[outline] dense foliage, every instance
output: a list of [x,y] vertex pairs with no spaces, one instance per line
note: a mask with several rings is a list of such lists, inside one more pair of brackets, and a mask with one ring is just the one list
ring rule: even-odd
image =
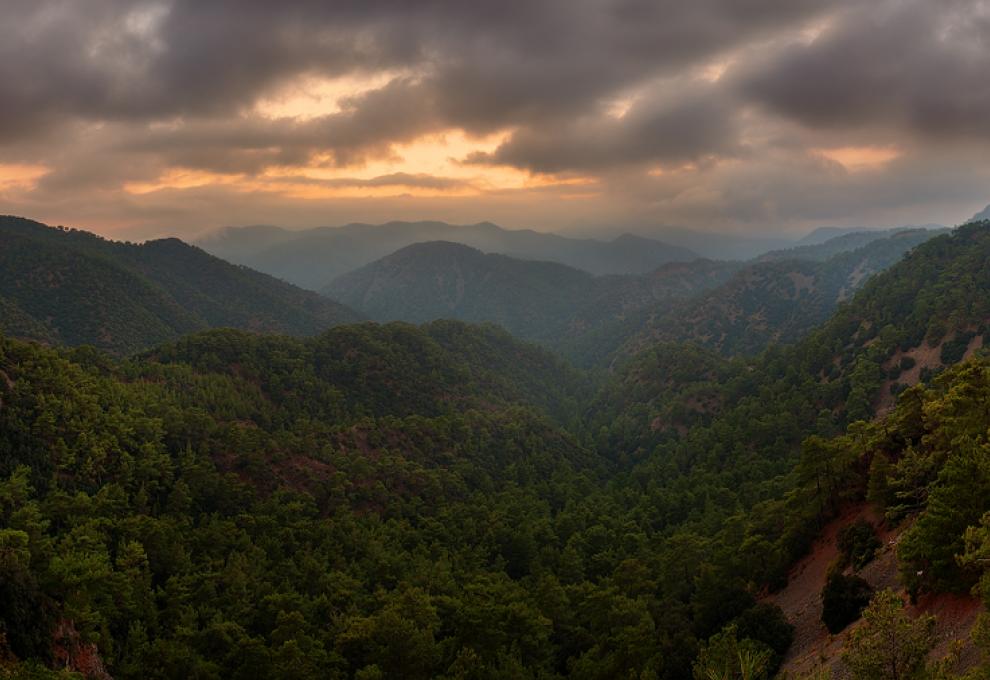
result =
[[851,566],[853,570],[858,570],[870,562],[881,545],[874,526],[868,521],[861,519],[844,527],[839,532],[837,538],[837,544],[840,554],[841,561],[839,567]]
[[925,658],[936,643],[934,616],[929,615],[913,619],[903,611],[903,602],[895,593],[886,590],[877,593],[864,614],[865,624],[852,634],[845,656],[855,680],[920,680],[940,677],[934,667],[929,668]]

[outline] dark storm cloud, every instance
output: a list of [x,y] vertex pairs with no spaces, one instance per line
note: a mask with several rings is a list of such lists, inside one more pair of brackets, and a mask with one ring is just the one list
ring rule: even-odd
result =
[[679,94],[635,102],[621,116],[607,113],[566,122],[549,130],[528,127],[514,133],[511,138],[490,154],[474,154],[467,159],[471,163],[509,165],[539,172],[559,172],[571,170],[599,170],[606,167],[634,163],[678,163],[694,161],[714,153],[723,156],[735,155],[741,148],[738,142],[732,102],[725,100],[711,85],[698,88],[672,88]]
[[37,0],[15,0],[5,4],[0,38],[0,99],[4,100],[3,131],[22,135],[38,122],[72,116],[95,120],[155,121],[177,117],[234,115],[275,86],[303,72],[330,76],[410,68],[422,76],[421,87],[408,93],[404,106],[423,107],[416,97],[432,103],[436,126],[454,124],[477,132],[521,123],[552,120],[595,106],[600,99],[648,77],[734,45],[758,33],[821,10],[821,3],[811,0],[701,0],[697,2],[596,2],[591,0],[399,2],[289,2],[177,0],[173,2],[102,0],[72,3]]
[[899,0],[881,2],[844,14],[814,42],[783,47],[745,65],[739,76],[743,93],[774,112],[816,128],[835,129],[874,127],[933,136],[990,138],[990,4],[969,0]]
[[[126,182],[151,182],[174,168],[259,176],[270,168],[317,165],[345,168],[395,155],[395,146],[448,130],[509,135],[499,148],[463,159],[482,175],[494,164],[535,172],[592,176],[612,215],[650,214],[657,220],[788,224],[852,210],[884,214],[923,195],[932,205],[978,199],[990,134],[990,8],[984,0],[248,0],[4,0],[0,9],[0,163],[36,163],[51,168],[24,205],[117,200],[124,215],[141,215],[140,200],[121,191]],[[257,106],[305,78],[346,77],[375,84],[311,119],[261,116]],[[899,159],[862,176],[824,158],[820,149],[873,145],[893,148]],[[155,216],[203,211],[200,220],[232,221],[217,215],[231,187],[172,189],[168,196],[200,196],[181,209],[165,206],[166,194],[156,194]],[[457,181],[413,171],[384,178],[340,181],[339,187],[461,188]],[[503,209],[536,210],[521,193],[499,193],[505,204],[459,201],[452,210],[482,210],[449,217],[457,222],[490,219]],[[930,182],[931,191],[920,191],[926,167],[949,168],[968,162],[973,182]],[[287,210],[286,203],[264,195],[256,204]],[[719,79],[710,73],[712,64],[729,64]],[[558,225],[573,216],[562,202]]]
[[290,118],[271,119],[248,115],[192,120],[176,126],[157,127],[152,129],[133,128],[114,143],[120,150],[154,154],[173,165],[223,172],[259,172],[268,167],[306,163],[317,152],[330,153],[334,166],[363,161],[367,154],[387,155],[390,144],[410,141],[420,135],[446,127],[436,112],[432,98],[421,92],[422,84],[399,77],[380,88],[343,102],[342,111],[306,120]]

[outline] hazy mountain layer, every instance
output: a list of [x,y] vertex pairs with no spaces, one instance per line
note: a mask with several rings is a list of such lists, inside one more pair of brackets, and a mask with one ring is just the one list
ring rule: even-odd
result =
[[698,257],[693,251],[650,239],[626,234],[609,241],[578,239],[527,230],[507,230],[490,223],[460,226],[437,222],[393,222],[380,225],[354,224],[292,232],[272,227],[228,228],[201,240],[199,245],[217,256],[249,266],[310,289],[320,290],[342,275],[409,245],[420,242],[446,241],[464,244],[488,253],[505,254],[516,258],[556,262],[594,274],[645,273],[667,262],[692,260]]
[[[703,260],[665,265],[650,274],[597,277],[560,264],[516,259],[504,255],[488,254],[457,243],[431,242],[411,245],[335,280],[324,292],[376,320],[421,322],[444,318],[498,323],[518,337],[537,341],[566,352],[579,343],[597,345],[600,340],[594,338],[599,329],[621,322],[635,323],[642,309],[672,304],[725,282],[741,265]],[[590,354],[581,363],[593,358]]]
[[785,249],[771,251],[757,258],[758,262],[799,259],[803,260],[824,261],[841,253],[856,250],[879,240],[889,238],[905,231],[927,233],[932,236],[947,232],[946,228],[904,228],[882,230],[853,231],[849,233],[841,234],[819,243],[800,245]]

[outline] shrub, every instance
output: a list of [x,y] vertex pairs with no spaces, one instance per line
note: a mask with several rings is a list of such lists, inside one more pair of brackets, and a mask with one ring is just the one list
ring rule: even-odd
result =
[[881,547],[881,543],[872,524],[861,519],[841,529],[838,535],[838,544],[843,566],[851,565],[854,570],[858,570],[870,562],[874,557],[877,550]]
[[834,634],[840,632],[850,624],[859,618],[864,608],[869,604],[872,594],[872,588],[865,580],[857,576],[845,576],[835,570],[830,576],[821,594],[822,604],[822,620],[829,631]]

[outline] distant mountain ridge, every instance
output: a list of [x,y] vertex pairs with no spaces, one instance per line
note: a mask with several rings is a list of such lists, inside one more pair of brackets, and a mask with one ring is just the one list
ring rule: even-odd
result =
[[90,344],[115,353],[131,352],[199,330],[220,326],[309,336],[340,323],[361,320],[360,315],[331,300],[244,267],[232,265],[176,239],[163,239],[140,244],[110,241],[84,231],[53,228],[21,217],[0,216],[0,330],[16,336],[71,345]]
[[917,228],[902,227],[884,230],[851,231],[837,235],[821,243],[806,243],[785,249],[771,251],[757,258],[756,261],[762,262],[791,259],[809,260],[822,262],[841,253],[856,250],[879,240],[889,238],[903,232],[928,232],[932,236],[948,232],[946,228],[928,226]]
[[900,231],[913,230],[944,230],[948,228],[943,225],[930,223],[918,225],[907,225],[890,228],[857,226],[853,227],[818,227],[797,241],[793,246],[814,246],[843,237],[859,235],[865,236],[870,234],[880,237]]
[[427,221],[423,222],[391,222],[379,225],[354,223],[338,227],[323,227],[300,231],[290,231],[275,227],[259,226],[243,228],[230,227],[198,240],[197,245],[219,257],[254,268],[306,288],[320,290],[342,275],[414,243],[444,241],[463,244],[488,253],[508,255],[520,259],[556,262],[597,275],[610,274],[647,273],[668,262],[693,260],[699,257],[694,251],[648,238],[625,234],[608,241],[574,238],[528,230],[508,230],[489,222],[461,226]]

